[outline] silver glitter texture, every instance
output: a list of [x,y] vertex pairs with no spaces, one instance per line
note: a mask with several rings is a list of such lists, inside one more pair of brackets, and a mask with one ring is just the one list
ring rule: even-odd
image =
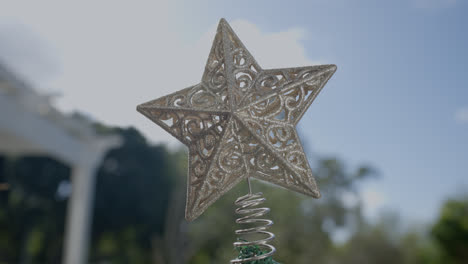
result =
[[278,69],[262,69],[242,43],[225,20],[221,18],[201,82],[185,89],[138,106],[137,110],[170,133],[189,148],[189,164],[186,209],[186,220],[192,221],[202,214],[212,203],[242,180],[251,177],[270,182],[288,189],[314,197],[319,199],[320,195],[295,127],[307,109],[323,87],[336,70],[336,65],[325,65]]

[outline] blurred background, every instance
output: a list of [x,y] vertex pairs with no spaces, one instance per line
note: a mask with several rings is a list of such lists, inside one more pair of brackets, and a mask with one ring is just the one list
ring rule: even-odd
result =
[[275,259],[281,263],[308,264],[360,263],[451,264],[468,263],[468,33],[468,3],[463,0],[416,0],[372,1],[320,0],[289,2],[271,1],[110,1],[65,3],[61,1],[40,1],[25,3],[4,0],[0,7],[0,263],[100,263],[210,264],[226,263],[237,254],[231,243],[235,241],[234,200],[247,192],[247,185],[240,184],[219,200],[193,223],[184,221],[187,150],[166,132],[135,111],[136,105],[192,85],[200,81],[219,19],[224,16],[263,68],[273,68],[334,63],[339,68],[297,126],[322,194],[319,201],[255,180],[253,191],[263,191],[272,212],[267,216],[275,222],[272,228],[277,237],[274,243],[278,250]]

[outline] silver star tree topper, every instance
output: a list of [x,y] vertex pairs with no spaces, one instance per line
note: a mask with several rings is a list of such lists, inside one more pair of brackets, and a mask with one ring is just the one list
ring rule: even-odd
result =
[[139,105],[137,110],[170,133],[189,148],[189,160],[188,183],[186,206],[186,220],[192,221],[202,214],[205,210],[221,196],[242,180],[251,176],[319,199],[320,195],[295,127],[309,106],[326,83],[336,70],[336,65],[326,65],[278,69],[262,69],[224,19],[220,19],[216,35],[210,52],[202,79],[200,83],[161,98]]

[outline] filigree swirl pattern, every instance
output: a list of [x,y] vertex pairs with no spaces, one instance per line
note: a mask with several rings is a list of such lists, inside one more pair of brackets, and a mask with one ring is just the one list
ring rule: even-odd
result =
[[182,90],[138,106],[136,109],[188,146],[189,152],[189,163],[186,211],[186,219],[190,221],[196,219],[215,201],[243,179],[253,177],[317,198],[320,196],[307,159],[296,131],[295,126],[320,91],[336,70],[336,65],[326,65],[305,67],[263,70],[236,35],[226,21],[221,19],[200,83]]

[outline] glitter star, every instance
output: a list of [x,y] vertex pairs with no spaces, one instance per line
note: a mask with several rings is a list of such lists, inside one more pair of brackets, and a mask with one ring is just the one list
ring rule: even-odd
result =
[[170,133],[189,148],[189,164],[186,209],[186,220],[192,221],[202,214],[205,210],[221,196],[242,180],[251,177],[276,184],[285,188],[317,198],[320,194],[296,130],[296,125],[317,95],[336,70],[336,65],[329,65],[276,69],[262,69],[224,19],[220,20],[202,79],[200,83],[161,98],[139,105],[137,110]]

